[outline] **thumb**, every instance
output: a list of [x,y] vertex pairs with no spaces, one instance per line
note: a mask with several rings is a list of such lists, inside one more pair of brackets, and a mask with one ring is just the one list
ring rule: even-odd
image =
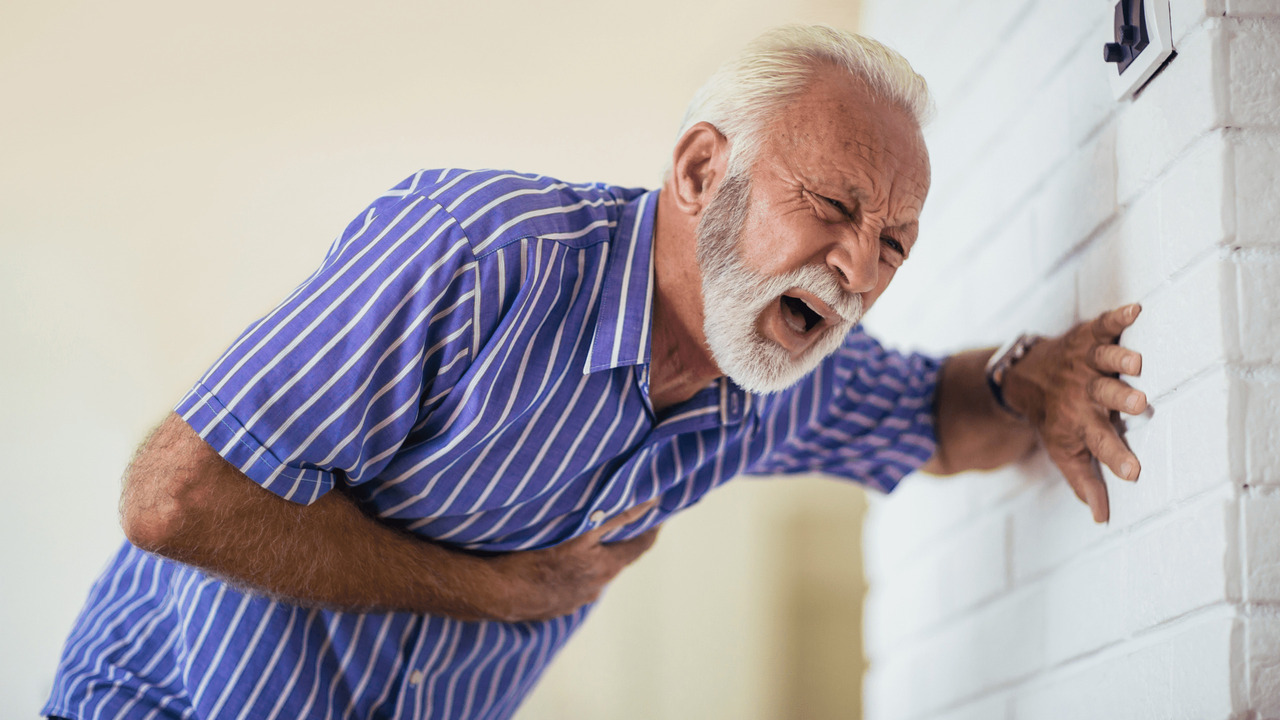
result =
[[638,520],[658,504],[657,498],[630,508],[620,513],[602,524],[591,533],[598,537],[602,537],[613,531],[626,526]]
[[634,538],[617,542],[603,544],[599,547],[605,550],[618,565],[619,569],[633,562],[650,549],[656,540],[660,526],[651,529]]

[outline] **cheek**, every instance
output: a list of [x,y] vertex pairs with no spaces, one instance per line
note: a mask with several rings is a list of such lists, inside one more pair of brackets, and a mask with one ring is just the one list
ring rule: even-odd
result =
[[789,272],[803,265],[808,261],[805,238],[812,236],[812,231],[801,227],[798,215],[776,217],[767,222],[760,222],[753,213],[746,224],[740,240],[739,251],[744,263],[762,273],[773,275]]

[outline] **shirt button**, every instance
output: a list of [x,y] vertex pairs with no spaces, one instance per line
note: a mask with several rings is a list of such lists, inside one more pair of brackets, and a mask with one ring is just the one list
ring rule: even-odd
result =
[[421,684],[424,679],[424,673],[420,670],[414,670],[410,675],[409,681],[411,685],[416,686]]
[[604,521],[606,516],[605,512],[602,510],[598,510],[589,515],[589,520],[592,525],[598,525]]

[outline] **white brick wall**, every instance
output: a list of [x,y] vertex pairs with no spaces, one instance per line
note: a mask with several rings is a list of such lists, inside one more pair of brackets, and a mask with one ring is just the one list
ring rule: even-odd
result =
[[939,114],[927,133],[935,171],[918,251],[867,323],[892,344],[941,352],[1002,341],[1020,331],[1058,332],[1109,307],[1140,300],[1145,312],[1122,341],[1145,354],[1144,376],[1133,383],[1152,399],[1152,413],[1128,422],[1128,440],[1143,462],[1142,481],[1130,485],[1108,475],[1113,519],[1098,527],[1043,454],[999,472],[944,479],[915,476],[874,505],[868,521],[867,718],[889,719],[1280,718],[1280,0],[1170,0],[1176,56],[1133,102],[1112,100],[1100,48],[1110,35],[1113,0],[866,0],[866,31],[902,51],[931,82]]

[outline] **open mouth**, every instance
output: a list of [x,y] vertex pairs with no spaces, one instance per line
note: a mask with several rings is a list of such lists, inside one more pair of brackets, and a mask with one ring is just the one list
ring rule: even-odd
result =
[[791,295],[783,294],[780,298],[782,316],[789,328],[798,334],[804,335],[822,323],[824,317],[803,300]]

